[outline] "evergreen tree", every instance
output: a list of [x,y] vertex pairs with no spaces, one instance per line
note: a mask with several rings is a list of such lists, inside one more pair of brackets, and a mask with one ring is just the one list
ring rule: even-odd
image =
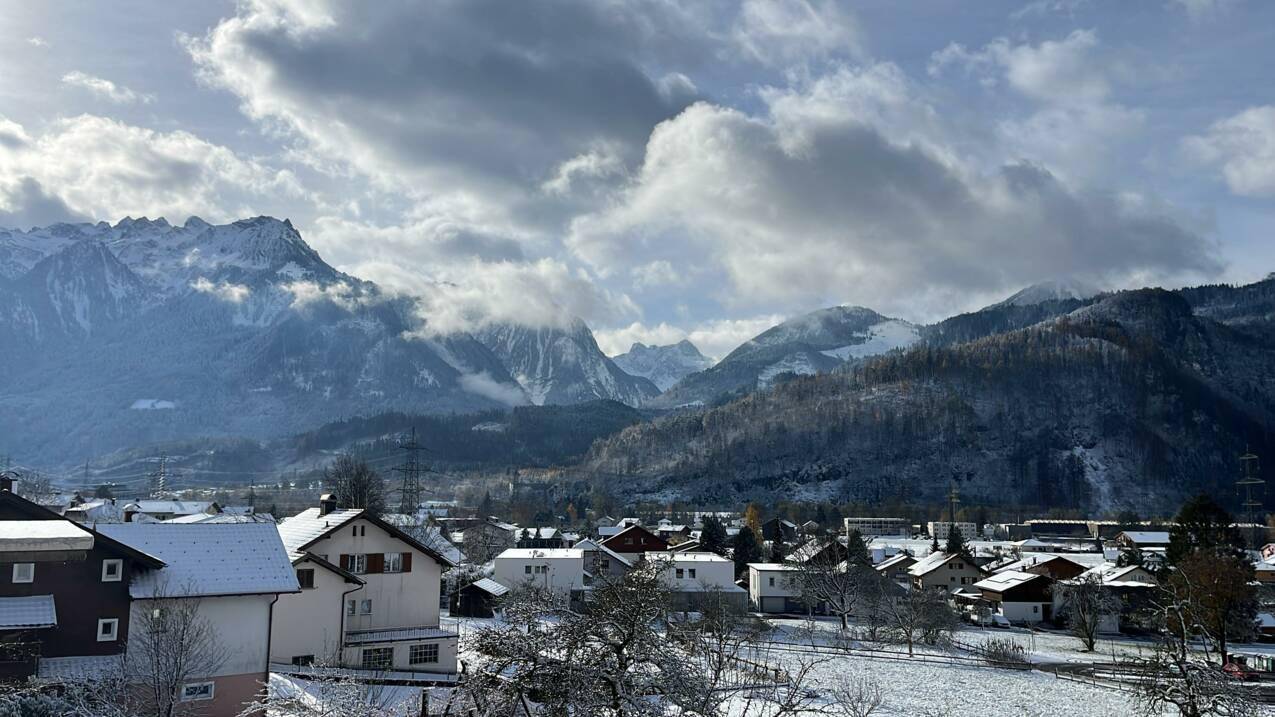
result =
[[1239,531],[1233,525],[1233,517],[1208,495],[1200,494],[1186,502],[1180,510],[1170,531],[1170,542],[1166,552],[1166,560],[1169,565],[1176,565],[1192,553],[1200,550],[1239,554],[1243,554],[1244,542]]
[[939,541],[938,543],[937,532],[932,536],[932,540],[930,548],[932,553],[937,553],[940,549]]
[[732,543],[733,557],[737,578],[747,573],[747,564],[753,562],[759,562],[763,559],[762,547],[758,540],[755,532],[746,526],[741,528]]
[[947,538],[945,549],[945,553],[952,555],[964,555],[968,556],[970,552],[968,546],[965,542],[959,529],[954,523],[950,528]]
[[849,566],[871,566],[873,563],[867,544],[858,530],[852,530],[849,534],[847,540],[847,556],[846,561]]
[[726,551],[728,538],[725,527],[720,519],[715,516],[710,515],[703,518],[699,542],[702,550],[720,555],[724,555]]

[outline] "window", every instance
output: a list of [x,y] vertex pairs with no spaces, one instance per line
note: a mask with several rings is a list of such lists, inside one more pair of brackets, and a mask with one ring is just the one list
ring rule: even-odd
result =
[[609,559],[602,559],[598,561],[599,572],[609,572],[610,568],[610,564]]
[[183,701],[204,701],[213,699],[215,690],[215,685],[212,681],[187,684],[182,686],[180,699]]
[[768,584],[771,588],[775,586],[775,576],[774,578],[773,576],[768,578]]
[[34,563],[17,563],[13,565],[12,580],[13,583],[33,583],[34,579]]
[[692,569],[688,569],[688,573],[689,579],[693,580],[697,578],[697,573],[696,569],[690,568]]
[[677,580],[678,579],[683,579],[684,577],[684,570],[681,568],[677,568],[675,571]]
[[298,666],[311,666],[314,662],[314,655],[299,655],[291,657],[291,664]]
[[356,610],[357,604],[355,600],[347,600],[346,612],[347,616],[353,616],[356,614]]
[[357,574],[365,574],[367,571],[367,554],[355,554],[350,556],[350,572]]
[[119,620],[118,618],[98,619],[97,636],[97,642],[108,642],[117,640]]
[[439,648],[438,644],[422,644],[411,646],[409,652],[409,664],[432,664],[439,662]]
[[372,615],[372,600],[366,599],[361,601],[360,608],[360,615]]
[[633,541],[631,536],[626,536],[625,541],[624,540],[625,545],[631,545]]
[[389,647],[384,648],[364,648],[361,654],[361,666],[364,669],[375,670],[387,670],[393,666],[393,648]]
[[1039,613],[1039,605],[1033,605],[1033,613]]
[[525,567],[524,565],[524,570],[525,574],[529,575],[533,573],[533,569],[531,565],[526,565]]
[[104,559],[102,564],[101,582],[117,582],[122,580],[122,559]]
[[312,569],[297,569],[296,574],[297,580],[300,588],[305,589],[313,589],[315,586],[315,571]]
[[152,632],[160,633],[167,632],[166,609],[161,607],[157,607],[152,610],[149,628]]
[[403,566],[402,553],[384,553],[383,573],[398,573],[402,572]]

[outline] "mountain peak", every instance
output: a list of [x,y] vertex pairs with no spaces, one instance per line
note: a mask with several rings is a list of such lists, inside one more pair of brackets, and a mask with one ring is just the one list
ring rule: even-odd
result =
[[1055,279],[1036,283],[1024,288],[1002,301],[987,308],[998,308],[1010,306],[1027,306],[1051,301],[1082,300],[1091,298],[1102,293],[1102,289],[1088,282],[1075,279]]

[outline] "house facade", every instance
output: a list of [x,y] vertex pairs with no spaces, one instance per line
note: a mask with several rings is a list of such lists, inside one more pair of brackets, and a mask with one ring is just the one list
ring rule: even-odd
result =
[[981,592],[983,601],[989,604],[993,611],[1014,623],[1032,624],[1053,619],[1052,586],[1054,581],[1046,575],[1012,570],[995,574],[974,584],[974,588]]
[[0,640],[11,645],[0,656],[0,677],[24,678],[45,672],[52,677],[66,663],[96,663],[104,668],[123,652],[129,636],[131,603],[130,586],[140,575],[163,567],[165,563],[13,494],[10,484],[0,484]]
[[602,541],[601,545],[616,553],[623,555],[628,559],[633,560],[649,552],[666,552],[669,548],[668,542],[640,525],[630,524],[614,535]]
[[274,606],[281,596],[299,592],[295,574],[274,526],[259,523],[207,524],[124,523],[101,526],[101,532],[118,542],[165,562],[163,568],[146,572],[130,583],[132,638],[128,653],[129,664],[144,665],[148,661],[147,642],[162,646],[169,629],[161,618],[168,613],[179,614],[182,604],[195,606],[195,619],[209,626],[209,642],[194,647],[197,655],[220,657],[203,670],[185,676],[177,698],[191,711],[210,717],[234,717],[262,696],[269,674],[269,646]]
[[865,539],[880,537],[907,538],[911,536],[911,523],[907,519],[888,517],[849,517],[843,519],[843,530],[847,536],[852,532],[856,531]]
[[[294,654],[273,651],[280,661],[294,662],[330,653],[333,632],[340,633],[340,664],[346,667],[379,672],[394,671],[424,672],[448,675],[456,673],[457,634],[440,628],[442,571],[454,565],[443,553],[423,544],[404,530],[361,509],[340,510],[329,496],[324,496],[320,505],[283,521],[276,529],[293,560],[299,555],[309,555],[337,569],[320,570],[323,564],[312,561],[314,570],[315,588],[301,590],[301,596],[285,596],[278,607],[280,613],[296,611],[299,619],[285,618],[276,637]],[[303,630],[306,625],[324,625],[324,629]],[[315,610],[322,610],[322,616],[311,617]]]
[[795,578],[798,568],[790,564],[778,563],[749,563],[748,567],[749,575],[749,602],[752,608],[760,612],[772,614],[797,614],[807,612],[807,607],[801,600]]
[[940,552],[932,554],[912,565],[908,570],[912,589],[936,589],[941,588],[953,593],[967,587],[971,587],[983,578],[983,573],[967,556]]
[[543,549],[531,548],[510,548],[494,558],[493,580],[508,588],[515,588],[525,584],[529,584],[564,595],[584,587],[586,583],[584,558],[585,551],[578,548]]

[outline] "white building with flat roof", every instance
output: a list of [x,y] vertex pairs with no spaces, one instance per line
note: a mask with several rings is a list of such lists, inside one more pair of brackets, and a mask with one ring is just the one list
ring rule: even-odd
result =
[[858,531],[863,538],[886,537],[893,537],[906,538],[911,537],[911,522],[902,518],[878,517],[848,517],[844,519],[844,530],[847,535],[852,531]]
[[585,587],[585,551],[577,548],[511,548],[503,551],[494,560],[493,579],[506,587],[514,588],[527,583],[564,594]]
[[782,563],[749,563],[749,601],[754,610],[765,613],[799,613],[807,611],[800,599],[799,591],[795,580],[797,568],[791,565]]
[[959,530],[961,535],[964,540],[968,541],[977,537],[977,529],[974,523],[958,521],[954,523],[947,521],[931,521],[927,523],[927,528],[929,535],[941,541],[946,541],[953,525]]

